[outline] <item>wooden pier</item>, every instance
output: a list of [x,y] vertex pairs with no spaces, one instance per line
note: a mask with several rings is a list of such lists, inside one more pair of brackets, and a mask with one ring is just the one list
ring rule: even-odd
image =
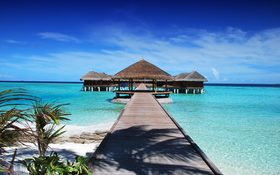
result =
[[[200,149],[158,102],[152,94],[148,93],[134,93],[131,99],[122,112],[118,119],[97,149],[94,154],[92,162],[93,174],[96,175],[138,175],[185,174],[213,174],[220,175],[222,174],[218,169],[206,156]],[[145,89],[145,87],[142,83],[137,89]]]

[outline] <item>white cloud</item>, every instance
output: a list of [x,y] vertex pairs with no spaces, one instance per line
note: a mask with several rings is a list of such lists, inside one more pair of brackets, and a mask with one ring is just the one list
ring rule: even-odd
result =
[[11,39],[6,39],[8,40],[4,40],[4,42],[11,44],[25,44],[25,42]]
[[[134,35],[133,37],[126,35],[122,36],[118,35],[119,40],[113,40],[111,41],[123,48],[130,48],[130,50],[138,50],[142,52],[146,52],[149,57],[154,60],[161,60],[157,62],[167,63],[166,69],[168,66],[175,67],[177,71],[187,71],[194,67],[200,71],[202,71],[207,74],[206,70],[210,67],[220,67],[220,71],[230,74],[229,78],[230,80],[234,77],[242,78],[241,74],[253,76],[257,79],[259,74],[269,74],[273,73],[272,67],[276,68],[280,66],[280,34],[279,36],[280,29],[268,30],[258,32],[252,35],[248,35],[244,32],[240,30],[231,28],[226,30],[225,32],[216,33],[204,31],[198,31],[200,32],[195,34],[193,38],[190,34],[187,38],[185,33],[182,37],[176,36],[180,38],[180,45],[174,45],[172,41],[159,39],[155,37],[147,36],[149,37],[142,36],[138,37]],[[278,82],[280,81],[280,77],[275,77]]]
[[37,35],[44,39],[52,39],[57,41],[66,42],[79,42],[81,41],[77,38],[73,36],[68,35],[60,33],[50,32],[40,32],[42,33],[38,33]]
[[4,73],[0,73],[0,80],[5,80],[13,78],[13,77],[14,76],[10,75]]
[[[211,32],[204,30],[187,30],[184,34],[183,30],[178,34],[167,35],[163,38],[148,32],[138,33],[125,28],[110,26],[108,30],[91,31],[95,34],[93,39],[94,43],[101,43],[113,49],[106,49],[106,47],[96,51],[91,51],[80,49],[82,51],[77,52],[69,51],[39,55],[31,55],[23,57],[24,62],[20,63],[13,63],[19,69],[23,69],[35,72],[39,72],[38,76],[53,74],[60,80],[78,80],[80,76],[88,71],[93,69],[97,71],[114,74],[130,64],[138,60],[143,56],[147,60],[152,62],[173,75],[183,72],[189,72],[195,69],[204,75],[208,77],[209,82],[239,82],[253,80],[256,82],[263,83],[267,82],[280,83],[280,46],[280,28],[261,31],[249,34],[243,30],[230,27],[221,32]],[[5,64],[9,66],[9,61]]]
[[212,70],[212,73],[217,80],[221,79],[220,78],[220,74],[219,71],[215,68],[214,67],[210,70]]

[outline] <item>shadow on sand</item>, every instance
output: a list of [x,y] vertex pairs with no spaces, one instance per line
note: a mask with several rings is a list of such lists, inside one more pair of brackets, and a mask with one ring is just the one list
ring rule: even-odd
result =
[[[16,162],[17,162],[26,158],[32,158],[34,156],[38,156],[38,150],[33,147],[22,147],[17,149]],[[53,151],[57,152],[59,156],[63,158],[71,161],[75,160],[76,154],[77,153],[64,149],[55,149],[51,151],[47,151],[47,155],[51,153]],[[12,151],[5,153],[5,159],[9,161],[12,159],[13,153]]]
[[[29,174],[27,170],[24,165],[20,162],[23,160],[27,158],[31,158],[34,156],[38,157],[38,150],[34,147],[26,146],[28,147],[21,147],[17,148],[17,153],[13,168],[17,175],[27,175]],[[76,156],[76,153],[65,149],[53,149],[55,150],[47,151],[47,155],[48,155],[53,151],[57,152],[59,156],[65,159],[65,160],[74,161]],[[5,160],[5,161],[9,162],[11,161],[13,156],[14,150],[11,150],[6,153],[4,158]],[[2,175],[1,172],[0,175]],[[2,174],[5,175],[5,173]]]

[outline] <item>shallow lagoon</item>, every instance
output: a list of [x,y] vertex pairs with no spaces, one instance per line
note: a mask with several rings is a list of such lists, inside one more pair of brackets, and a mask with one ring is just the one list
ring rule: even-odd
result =
[[[223,173],[231,175],[238,174],[242,175],[257,174],[280,174],[280,88],[260,87],[242,87],[220,86],[206,86],[206,93],[200,95],[182,94],[175,94],[170,96],[175,103],[163,105],[169,112],[196,142],[213,162],[220,168]],[[114,92],[81,92],[82,84],[44,83],[6,83],[2,82],[0,85],[0,90],[15,88],[25,88],[32,94],[40,97],[44,100],[52,102],[65,103],[71,103],[66,109],[71,113],[70,120],[66,124],[87,126],[105,123],[113,123],[125,105],[109,103],[114,96]]]

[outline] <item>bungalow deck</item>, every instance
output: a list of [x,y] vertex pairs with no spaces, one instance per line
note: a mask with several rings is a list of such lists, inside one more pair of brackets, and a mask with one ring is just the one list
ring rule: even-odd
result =
[[[179,125],[164,109],[152,94],[148,93],[134,93],[131,99],[122,112],[116,122],[95,152],[92,160],[93,174],[96,175],[112,175],[116,174],[123,175],[131,175],[170,174],[199,174],[208,175],[212,174],[219,175],[223,174],[218,169],[206,156],[187,134],[183,130]],[[137,89],[145,89],[145,87],[142,83]]]

